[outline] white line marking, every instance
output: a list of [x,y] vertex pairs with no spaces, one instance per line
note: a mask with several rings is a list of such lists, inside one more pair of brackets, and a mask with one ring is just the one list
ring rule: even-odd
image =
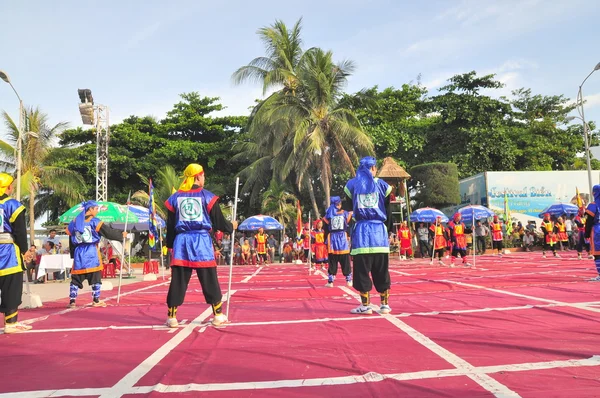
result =
[[600,309],[579,304],[575,303],[571,303],[563,302],[556,300],[542,298],[518,293],[477,285],[455,281],[447,280],[440,281],[441,282],[450,283],[473,288],[480,289],[492,292],[524,298],[556,304],[562,306],[576,308],[584,310],[593,312],[600,313]]
[[[174,349],[190,335],[191,335],[195,327],[201,323],[212,314],[212,308],[209,307],[162,346],[154,352],[140,364],[126,375],[111,388],[99,396],[102,398],[110,398],[127,394],[136,383],[149,372]],[[227,293],[227,297],[223,301],[227,300],[236,292],[233,290]]]
[[[436,343],[404,322],[397,318],[389,315],[381,315],[386,319],[416,341],[464,373],[469,373],[467,376],[486,390],[498,397],[521,397],[515,392],[486,374],[475,373],[476,368],[468,362],[451,352]],[[345,287],[339,287],[344,291],[354,297],[360,302],[360,298],[359,294]]]
[[258,274],[263,268],[264,267],[260,267],[252,274],[247,277],[240,282],[243,283],[247,283],[250,279]]
[[[69,308],[53,313],[43,316],[31,319],[23,320],[22,323],[30,325],[36,322],[48,319],[51,316],[64,314],[70,312],[84,309],[89,307],[77,307],[75,308]],[[146,290],[164,285],[170,283],[170,281],[166,282],[163,282],[128,292],[122,293],[120,297],[124,296]],[[117,298],[117,295],[108,297],[103,301],[106,301]],[[57,299],[53,301],[58,301]]]
[[[152,392],[173,393],[204,391],[233,391],[284,388],[312,387],[377,382],[387,379],[402,381],[415,380],[422,380],[436,378],[460,376],[472,376],[503,372],[514,372],[576,367],[591,367],[600,366],[600,355],[595,355],[589,358],[583,359],[526,363],[475,367],[470,371],[463,371],[459,369],[432,370],[413,372],[386,374],[371,372],[361,375],[323,378],[279,380],[252,382],[214,383],[200,384],[192,383],[184,385],[166,385],[161,383],[151,386],[144,386],[132,387],[126,394],[148,394]],[[8,393],[0,394],[1,398],[36,398],[66,396],[90,396],[110,393],[110,388],[88,388],[82,389],[46,390]]]

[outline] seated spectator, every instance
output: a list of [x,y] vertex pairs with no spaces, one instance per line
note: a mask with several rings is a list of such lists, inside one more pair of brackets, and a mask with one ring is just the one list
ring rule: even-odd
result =
[[523,247],[525,251],[530,252],[531,252],[534,244],[534,236],[529,229],[527,229],[523,238]]
[[293,256],[293,248],[290,242],[288,240],[288,242],[284,244],[283,250],[283,254],[284,262],[288,263],[292,262]]
[[399,248],[400,244],[398,239],[396,235],[393,233],[392,233],[389,238],[390,252],[394,253],[399,252]]

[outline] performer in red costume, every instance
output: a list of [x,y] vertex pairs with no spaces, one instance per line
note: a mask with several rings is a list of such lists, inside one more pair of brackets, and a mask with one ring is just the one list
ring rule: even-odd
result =
[[448,228],[450,232],[450,240],[452,243],[451,262],[451,266],[454,266],[457,255],[460,254],[462,259],[462,264],[465,266],[471,266],[471,264],[467,262],[467,242],[466,238],[465,233],[470,233],[472,232],[470,228],[466,228],[465,224],[462,222],[462,218],[460,213],[456,213],[453,218],[448,224]]
[[551,219],[549,213],[546,213],[540,227],[544,235],[544,245],[542,255],[543,253],[543,258],[546,258],[546,250],[551,249],[554,256],[556,257],[560,257],[556,252],[556,248],[557,238],[554,224]]
[[405,260],[406,259],[413,260],[413,254],[411,242],[412,236],[411,232],[408,226],[406,221],[403,221],[398,231],[398,235],[400,240],[400,253],[401,259]]
[[492,223],[490,223],[490,229],[492,236],[492,250],[496,249],[499,256],[502,256],[503,246],[503,240],[502,223],[499,219],[497,215],[494,215]]
[[[447,245],[448,236],[446,232],[446,228],[442,224],[442,219],[440,215],[436,219],[436,223],[431,225],[429,233],[433,243],[434,258],[437,254],[438,258],[439,265],[444,265],[442,258],[444,254],[444,251]],[[433,257],[430,264],[433,265]]]

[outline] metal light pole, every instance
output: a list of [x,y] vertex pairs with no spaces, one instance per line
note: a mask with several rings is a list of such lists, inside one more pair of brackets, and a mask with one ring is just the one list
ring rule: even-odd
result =
[[586,150],[587,170],[588,174],[589,194],[591,199],[593,183],[592,182],[591,167],[589,146],[588,127],[585,121],[584,111],[583,104],[583,97],[582,88],[584,84],[591,75],[596,71],[600,69],[600,62],[594,68],[587,76],[580,85],[577,98],[577,102],[578,112],[583,123],[584,133],[584,138]]
[[21,150],[22,142],[22,134],[24,118],[23,115],[24,111],[23,102],[20,97],[16,90],[12,84],[10,79],[7,73],[1,70],[0,71],[0,78],[10,85],[19,100],[19,116],[18,135],[16,144],[17,158],[17,163],[16,167],[17,171],[16,182],[16,200],[20,202],[21,196],[21,178],[22,148]]

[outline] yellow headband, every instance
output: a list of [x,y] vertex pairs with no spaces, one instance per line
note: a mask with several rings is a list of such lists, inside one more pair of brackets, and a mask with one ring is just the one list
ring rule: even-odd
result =
[[12,184],[13,180],[14,180],[12,176],[6,173],[0,173],[0,196],[5,194],[6,189]]
[[180,185],[179,190],[182,191],[188,191],[192,188],[196,176],[204,173],[202,165],[192,163],[188,165],[184,171],[184,182]]

